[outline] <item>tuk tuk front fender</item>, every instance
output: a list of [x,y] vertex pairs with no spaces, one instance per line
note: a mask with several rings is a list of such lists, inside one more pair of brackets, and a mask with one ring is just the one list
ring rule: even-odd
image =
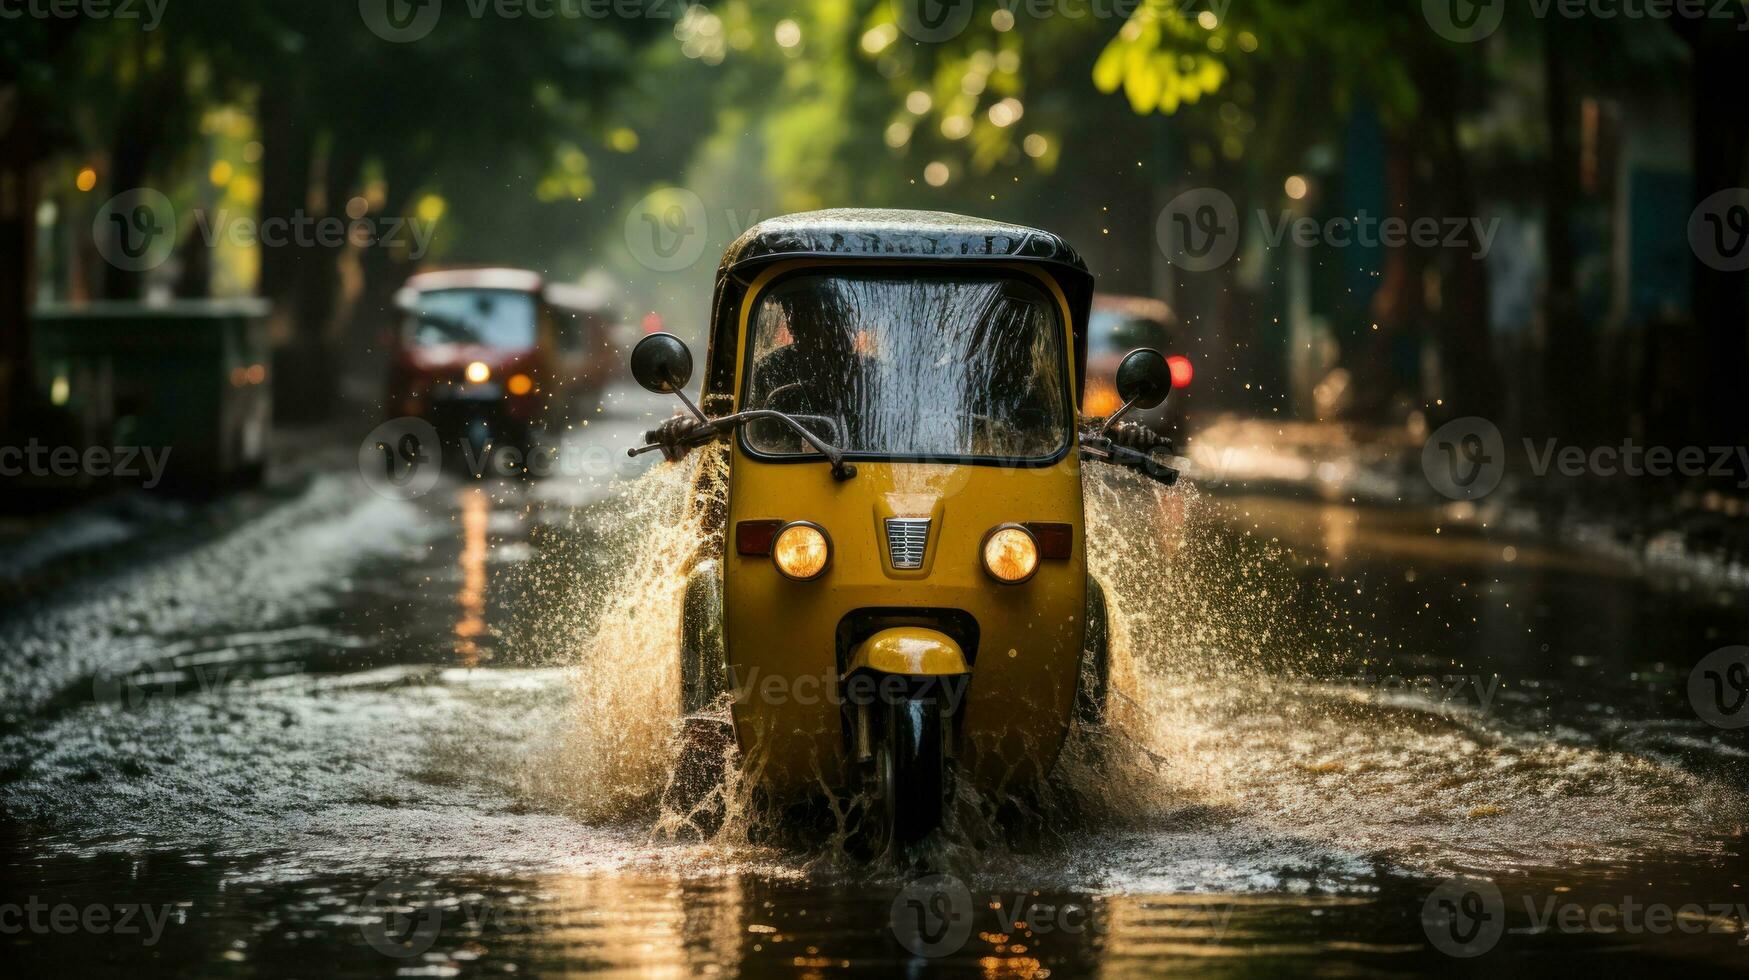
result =
[[863,670],[906,676],[950,676],[970,673],[970,667],[960,646],[954,639],[938,631],[920,627],[895,627],[879,631],[857,645],[851,653],[845,671],[847,676]]

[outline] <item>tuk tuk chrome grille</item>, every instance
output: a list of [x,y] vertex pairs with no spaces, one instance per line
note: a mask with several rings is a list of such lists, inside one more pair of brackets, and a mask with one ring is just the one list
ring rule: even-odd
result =
[[926,550],[931,518],[886,518],[885,525],[889,554],[892,568],[896,570],[916,570],[922,568]]

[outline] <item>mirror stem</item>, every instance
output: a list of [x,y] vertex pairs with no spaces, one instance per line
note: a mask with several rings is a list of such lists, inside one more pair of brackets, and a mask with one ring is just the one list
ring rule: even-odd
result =
[[682,388],[676,387],[673,392],[701,423],[709,424],[711,421],[684,392]]
[[1139,395],[1125,402],[1114,412],[1108,418],[1100,430],[1100,435],[1104,436],[1119,422],[1124,415],[1128,413],[1139,399]]

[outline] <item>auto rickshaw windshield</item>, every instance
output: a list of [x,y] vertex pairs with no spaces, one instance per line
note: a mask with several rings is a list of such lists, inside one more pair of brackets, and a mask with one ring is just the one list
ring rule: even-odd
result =
[[512,289],[435,289],[420,293],[408,315],[404,330],[407,345],[411,347],[431,347],[450,344],[524,351],[536,345],[536,299],[528,293]]
[[[776,282],[761,295],[751,317],[742,407],[788,412],[848,453],[868,458],[988,460],[1047,460],[1066,452],[1072,430],[1063,323],[1055,303],[1037,284],[1015,273],[919,274],[915,271],[877,270],[863,273],[797,273]],[[785,425],[765,419],[743,429],[746,449],[759,456],[813,455],[813,450]]]

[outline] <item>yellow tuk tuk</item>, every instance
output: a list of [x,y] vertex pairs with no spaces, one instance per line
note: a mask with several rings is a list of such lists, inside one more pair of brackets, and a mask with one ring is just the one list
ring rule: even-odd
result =
[[[786,216],[755,225],[727,250],[718,272],[701,400],[686,398],[693,360],[684,343],[666,333],[646,337],[631,354],[631,371],[644,388],[679,395],[688,410],[654,430],[633,454],[661,449],[671,460],[706,442],[726,443],[720,553],[701,555],[689,579],[683,626],[683,702],[692,751],[675,780],[682,806],[696,799],[713,753],[731,737],[762,797],[777,805],[810,798],[852,799],[850,831],[870,855],[917,843],[947,820],[956,780],[995,790],[1048,773],[1074,725],[1099,725],[1107,692],[1102,602],[1087,573],[1080,462],[1085,457],[1134,466],[1168,482],[1175,476],[1151,451],[1159,440],[1147,431],[1078,415],[1093,278],[1076,252],[1057,235],[1030,228],[933,212],[835,210]],[[1127,408],[1157,406],[1171,387],[1161,354],[1143,349],[1127,358],[1116,381]]]

